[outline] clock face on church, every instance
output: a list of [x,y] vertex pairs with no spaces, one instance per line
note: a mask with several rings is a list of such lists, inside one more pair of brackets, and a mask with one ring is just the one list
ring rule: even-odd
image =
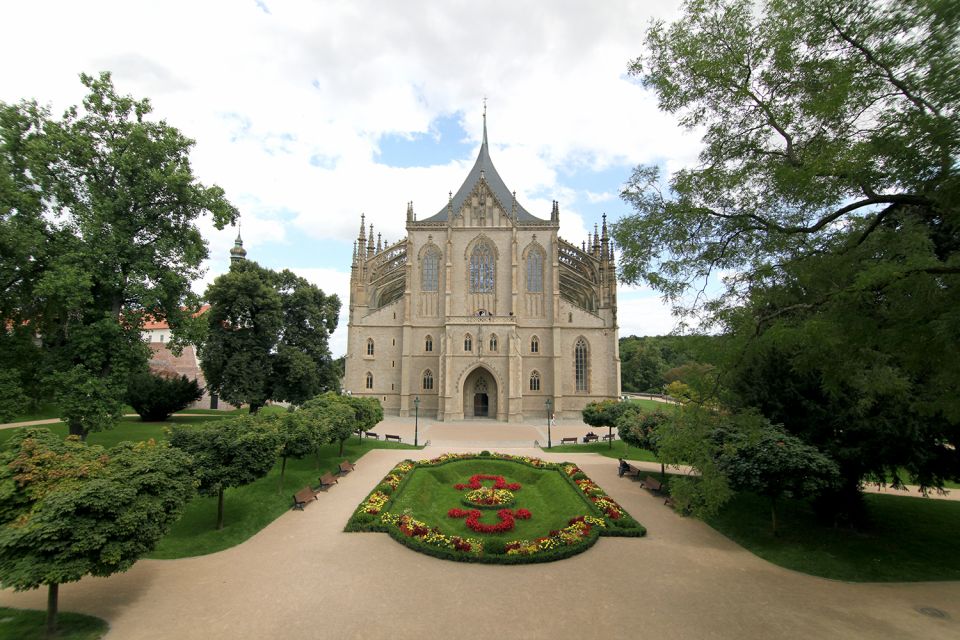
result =
[[387,415],[412,415],[416,398],[420,398],[419,416],[432,415],[443,421],[479,419],[512,422],[543,421],[546,400],[557,417],[578,416],[587,402],[619,397],[619,361],[617,345],[615,261],[606,222],[578,244],[559,237],[560,209],[556,201],[541,217],[527,210],[497,172],[490,155],[484,114],[483,137],[475,164],[456,193],[449,193],[435,215],[418,217],[412,202],[407,204],[405,238],[388,243],[362,215],[351,268],[350,319],[344,389],[380,400]]

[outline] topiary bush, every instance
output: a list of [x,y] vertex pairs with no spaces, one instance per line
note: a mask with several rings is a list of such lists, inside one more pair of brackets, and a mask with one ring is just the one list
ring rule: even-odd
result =
[[158,374],[148,373],[133,374],[128,381],[126,400],[144,421],[165,421],[172,414],[183,409],[202,397],[203,391],[195,379],[191,380],[186,377],[163,372]]

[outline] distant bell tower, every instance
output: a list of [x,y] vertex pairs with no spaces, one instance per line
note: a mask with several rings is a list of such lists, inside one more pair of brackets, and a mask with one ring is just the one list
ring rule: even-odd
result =
[[238,263],[244,261],[247,253],[243,246],[242,238],[238,229],[238,235],[235,241],[234,247],[230,249],[230,258],[231,264]]

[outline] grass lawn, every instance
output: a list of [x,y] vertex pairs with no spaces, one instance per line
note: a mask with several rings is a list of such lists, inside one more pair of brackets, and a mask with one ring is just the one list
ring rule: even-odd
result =
[[674,406],[672,403],[668,403],[647,399],[634,399],[626,401],[638,405],[644,409],[650,411],[660,410],[666,412],[672,410]]
[[343,459],[354,461],[371,449],[380,448],[414,449],[411,445],[391,443],[366,439],[358,443],[358,438],[351,438],[345,446],[343,456],[337,455],[338,444],[322,446],[319,469],[316,456],[312,456],[299,460],[288,459],[283,486],[279,487],[279,461],[267,476],[243,487],[226,489],[224,503],[224,529],[216,531],[217,497],[198,497],[188,504],[182,517],[148,557],[156,559],[171,559],[208,554],[234,546],[250,538],[292,507],[292,495],[307,485],[317,487],[321,474],[334,471]]
[[[529,539],[547,535],[550,530],[565,528],[572,517],[591,513],[584,498],[555,470],[542,470],[503,460],[466,460],[435,467],[418,467],[411,471],[411,476],[396,496],[390,510],[400,514],[409,509],[411,516],[441,530],[444,534],[483,539],[505,539],[504,534],[480,534],[468,528],[464,519],[449,518],[446,513],[452,508],[472,509],[460,501],[468,490],[456,490],[453,485],[457,483],[467,483],[472,474],[502,475],[508,483],[518,482],[523,486],[514,493],[517,502],[509,508],[530,510],[534,516],[529,520],[516,520],[515,528],[507,534],[508,539]],[[496,508],[480,510],[485,514],[480,521],[485,524],[497,524]],[[492,481],[484,481],[485,486],[491,485]]]
[[[223,416],[248,415],[249,411],[247,407],[227,411],[216,409],[185,409],[176,413],[181,414],[197,414]],[[263,407],[259,410],[259,414],[265,414],[267,415],[279,413],[284,413],[288,411],[286,407],[278,405],[268,405]]]
[[598,442],[585,444],[554,446],[550,449],[542,448],[543,452],[558,453],[595,453],[615,459],[624,458],[629,460],[640,461],[659,462],[651,451],[628,446],[622,440],[616,440],[611,443],[607,442]]
[[[0,639],[19,640],[41,640],[45,638],[46,611],[29,610],[0,607]],[[59,640],[96,640],[104,636],[108,630],[108,624],[102,619],[77,613],[61,612],[58,616],[58,631],[55,637]]]
[[768,501],[752,494],[738,494],[718,515],[708,520],[708,524],[758,556],[789,569],[833,579],[857,582],[960,580],[960,502],[870,494],[865,496],[872,522],[871,530],[861,531],[823,526],[816,521],[808,504],[802,501],[785,501],[777,508],[781,535],[774,537],[770,531],[770,514]]
[[[164,422],[142,422],[139,417],[122,418],[113,429],[89,434],[87,439],[89,443],[110,447],[122,441],[143,441],[152,438],[159,441],[166,439],[164,428],[176,424],[193,424],[213,420],[222,419],[222,416],[203,416],[193,417],[175,416]],[[46,428],[59,435],[66,437],[68,430],[64,423],[41,425],[33,428]],[[0,443],[4,442],[23,427],[18,429],[0,429]]]

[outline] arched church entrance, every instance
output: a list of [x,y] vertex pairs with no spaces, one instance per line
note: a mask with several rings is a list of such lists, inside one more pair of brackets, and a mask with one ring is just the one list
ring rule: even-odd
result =
[[467,376],[464,382],[463,393],[463,414],[465,418],[497,418],[497,385],[496,380],[492,373],[483,367],[478,367]]

